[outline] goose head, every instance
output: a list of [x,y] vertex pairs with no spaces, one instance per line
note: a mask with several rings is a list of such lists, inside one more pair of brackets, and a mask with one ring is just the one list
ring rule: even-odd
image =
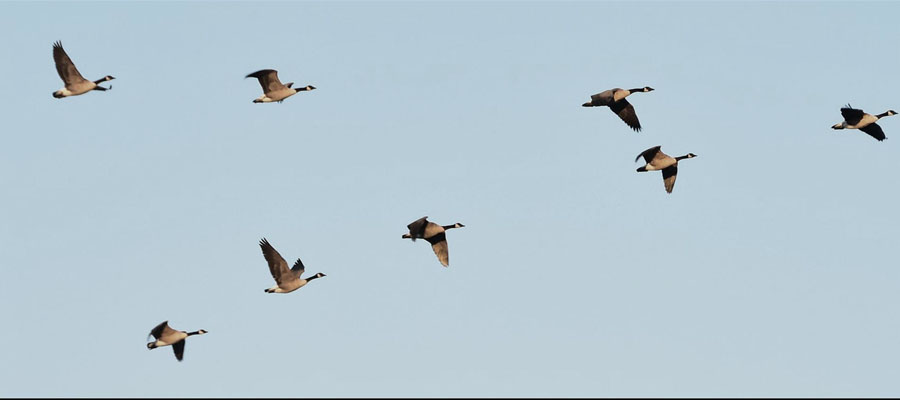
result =
[[104,77],[103,76],[102,81],[109,81],[114,79],[116,78],[110,75],[108,75]]
[[149,349],[153,349],[157,347],[156,343],[154,342],[151,342],[147,343],[147,348]]
[[641,90],[644,92],[649,92],[654,90],[656,90],[648,86],[646,86]]

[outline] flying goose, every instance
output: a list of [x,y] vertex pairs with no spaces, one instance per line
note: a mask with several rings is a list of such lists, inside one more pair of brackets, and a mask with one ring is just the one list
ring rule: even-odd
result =
[[317,89],[313,86],[309,85],[296,89],[291,88],[294,82],[290,82],[285,85],[281,83],[277,75],[277,71],[272,69],[263,69],[247,75],[244,79],[252,77],[257,78],[263,90],[264,94],[252,102],[257,103],[281,102],[287,98],[301,91],[307,91]]
[[427,215],[407,225],[409,232],[408,234],[403,234],[401,238],[410,238],[413,242],[418,238],[423,238],[431,244],[434,252],[443,266],[446,267],[449,265],[449,255],[445,232],[448,229],[465,227],[460,223],[443,226],[427,221]]
[[607,106],[635,131],[641,131],[641,126],[633,106],[624,98],[633,93],[642,92],[649,92],[655,89],[645,86],[645,87],[626,90],[619,88],[613,88],[591,96],[591,101],[583,104],[582,107],[590,107]]
[[306,269],[298,257],[293,267],[290,270],[286,261],[264,237],[260,242],[260,246],[264,256],[268,264],[270,272],[276,281],[276,285],[265,290],[266,293],[288,293],[298,289],[306,285],[309,281],[326,276],[324,273],[316,273],[315,275],[302,279],[300,277]]
[[638,168],[637,172],[661,170],[665,187],[667,193],[671,193],[674,187],[677,173],[677,167],[678,161],[689,158],[693,158],[697,156],[691,152],[683,156],[672,158],[661,151],[661,146],[656,146],[642,152],[635,158],[635,163],[642,157],[646,160],[646,165]]
[[854,109],[849,104],[845,107],[841,108],[841,112],[844,119],[841,123],[833,125],[832,129],[838,130],[843,129],[858,129],[866,133],[879,141],[883,141],[886,137],[881,127],[875,122],[884,117],[896,115],[897,112],[890,110],[874,116],[864,112],[860,109]]
[[60,41],[53,43],[53,56],[58,74],[65,84],[63,88],[53,93],[53,97],[60,98],[84,94],[93,90],[105,91],[109,89],[98,85],[98,84],[115,78],[109,75],[95,81],[89,81],[83,78],[63,48]]
[[156,339],[154,342],[147,342],[148,349],[153,349],[159,347],[171,345],[177,360],[182,361],[184,352],[185,340],[188,336],[205,334],[209,332],[202,329],[192,332],[178,331],[173,329],[168,326],[168,321],[164,321],[152,329],[148,337],[151,335]]

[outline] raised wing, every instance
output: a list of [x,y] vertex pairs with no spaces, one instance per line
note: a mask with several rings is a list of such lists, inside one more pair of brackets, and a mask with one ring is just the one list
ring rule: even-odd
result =
[[849,125],[854,125],[858,123],[865,114],[862,110],[853,108],[849,104],[845,107],[841,108],[841,112],[844,119]]
[[274,92],[286,88],[280,81],[277,75],[277,71],[272,69],[263,69],[247,75],[245,78],[253,77],[258,79],[264,93]]
[[644,158],[646,163],[650,163],[656,155],[660,152],[661,146],[656,146],[646,150],[641,153],[636,157],[635,162],[636,162],[642,157]]
[[187,340],[182,340],[172,344],[173,351],[178,361],[182,361],[183,359],[184,349],[186,341]]
[[432,244],[433,251],[441,263],[445,267],[449,267],[449,254],[447,241],[445,239],[445,235],[441,232],[440,236],[442,240],[433,242],[429,240]]
[[159,324],[151,330],[150,334],[156,339],[158,339],[164,335],[168,335],[175,332],[175,331],[168,326],[167,321],[163,321],[163,322]]
[[881,127],[876,123],[872,123],[868,125],[859,129],[864,132],[871,136],[879,141],[883,141],[886,137]]
[[663,169],[662,174],[666,191],[667,193],[671,193],[673,190],[677,174],[677,164]]
[[413,241],[417,238],[424,237],[425,231],[425,227],[428,225],[427,216],[425,216],[407,225],[410,235]]
[[264,256],[269,266],[270,272],[277,283],[280,284],[289,278],[290,274],[287,263],[284,259],[264,237],[260,242],[260,246]]
[[305,268],[303,264],[299,258],[298,258],[295,263],[291,270],[295,275],[299,278],[305,270]]
[[81,75],[63,48],[60,41],[56,41],[53,46],[53,56],[58,74],[64,82],[66,86],[69,86],[86,80]]
[[635,131],[641,131],[641,126],[633,106],[626,100],[622,99],[609,105],[610,109],[615,113],[629,126]]

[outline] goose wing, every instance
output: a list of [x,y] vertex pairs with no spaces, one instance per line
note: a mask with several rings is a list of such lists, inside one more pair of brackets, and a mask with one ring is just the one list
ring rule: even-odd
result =
[[626,100],[622,99],[609,105],[610,109],[616,114],[630,127],[635,131],[641,131],[641,126],[633,106]]
[[298,258],[295,263],[291,269],[291,272],[295,274],[298,278],[302,275],[305,270],[305,268],[301,260]]
[[845,107],[841,108],[841,112],[844,119],[849,125],[854,125],[858,123],[862,118],[865,114],[863,110],[859,109],[854,109],[849,104]]
[[661,153],[661,146],[656,146],[646,150],[641,153],[636,157],[635,162],[637,162],[642,156],[645,160],[645,162],[649,164],[657,155]]
[[61,45],[61,42],[58,41],[53,44],[53,56],[58,74],[67,87],[86,80],[80,73]]
[[411,238],[414,240],[425,236],[425,228],[429,222],[427,220],[427,215],[407,225]]
[[613,93],[615,89],[611,89],[592,95],[591,98],[591,103],[596,106],[601,106],[608,105],[613,102]]
[[168,321],[164,321],[159,324],[151,330],[150,334],[156,339],[158,339],[164,336],[168,336],[176,332],[175,330],[171,329],[168,325]]
[[673,190],[677,174],[677,164],[665,168],[662,170],[662,174],[666,191],[667,193],[671,193]]
[[280,81],[277,75],[277,71],[272,69],[263,69],[247,75],[245,78],[253,77],[258,79],[264,93],[268,93],[287,88]]
[[172,344],[173,351],[177,360],[182,361],[183,359],[184,349],[186,341],[187,340],[182,340]]
[[876,123],[873,123],[858,129],[866,133],[879,141],[883,141],[886,137],[881,127]]
[[449,257],[448,244],[446,240],[446,236],[444,232],[441,233],[426,239],[431,243],[433,251],[443,266],[446,267],[449,265]]
[[264,237],[260,242],[260,246],[264,256],[268,264],[270,272],[277,284],[281,284],[289,279],[291,274],[286,261]]

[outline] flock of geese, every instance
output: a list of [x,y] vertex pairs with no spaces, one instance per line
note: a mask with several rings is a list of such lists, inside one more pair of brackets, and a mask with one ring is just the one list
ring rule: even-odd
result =
[[[290,293],[326,275],[322,272],[303,278],[305,268],[299,257],[290,269],[287,262],[264,237],[259,244],[276,285],[265,289],[265,293]],[[99,85],[116,78],[109,75],[94,81],[87,80],[80,73],[63,48],[58,40],[53,46],[53,56],[58,73],[65,86],[52,94],[56,99],[80,95],[96,90],[103,91],[111,89]],[[629,89],[614,88],[592,95],[591,101],[583,103],[582,107],[607,107],[632,129],[638,133],[642,128],[634,107],[626,98],[632,94],[652,92],[653,88],[646,86],[641,88]],[[434,252],[442,266],[449,267],[449,255],[446,230],[464,227],[460,222],[450,225],[440,225],[427,220],[427,216],[418,219],[407,225],[408,233],[402,235],[402,239],[423,239],[430,243]],[[645,165],[637,168],[637,172],[661,171],[666,192],[672,193],[678,170],[678,161],[698,157],[692,153],[677,157],[672,157],[662,152],[659,145],[643,151],[636,157],[635,163],[643,157]],[[293,82],[282,84],[275,69],[263,69],[249,74],[244,78],[257,78],[264,93],[252,103],[281,102],[299,92],[317,89],[311,85],[293,89]],[[884,117],[896,115],[896,111],[890,110],[880,114],[873,115],[848,105],[840,109],[844,120],[832,126],[832,130],[857,129],[880,141],[886,139],[884,132],[876,122]],[[166,320],[151,329],[150,335],[156,340],[147,343],[148,350],[171,345],[177,361],[182,361],[186,337],[208,333],[202,329],[190,332],[171,329]]]

